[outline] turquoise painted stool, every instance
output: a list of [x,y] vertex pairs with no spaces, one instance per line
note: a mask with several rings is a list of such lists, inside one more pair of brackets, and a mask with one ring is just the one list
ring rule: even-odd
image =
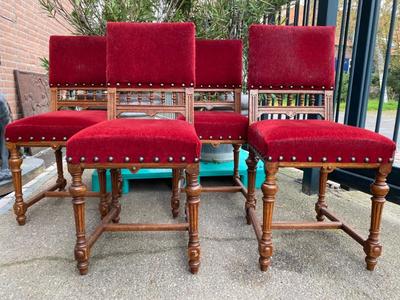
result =
[[[129,192],[129,180],[139,179],[170,178],[172,177],[172,173],[171,169],[142,169],[133,175],[128,169],[124,169],[121,171],[122,179],[122,193],[125,194]],[[200,164],[200,177],[209,177],[232,176],[233,165],[233,161],[223,162],[202,162]],[[247,175],[247,166],[245,161],[248,156],[248,152],[242,149],[240,150],[239,175],[245,187],[247,187],[248,180]],[[264,180],[264,176],[263,163],[260,161],[257,168],[256,183],[256,187],[260,188]],[[98,193],[99,189],[98,176],[97,171],[94,171],[92,175],[92,190]],[[106,172],[107,184],[107,191],[111,191],[111,179],[109,171]]]

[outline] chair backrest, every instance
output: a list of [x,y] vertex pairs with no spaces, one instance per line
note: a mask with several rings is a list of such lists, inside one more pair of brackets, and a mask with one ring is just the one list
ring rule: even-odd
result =
[[195,107],[203,107],[210,109],[217,107],[230,108],[237,112],[241,111],[240,103],[241,99],[242,75],[242,60],[243,48],[241,40],[206,40],[198,39],[196,42],[196,68]]
[[335,28],[328,26],[314,26],[310,27],[290,26],[252,25],[249,29],[248,78],[249,100],[249,113],[250,123],[256,121],[262,114],[283,115],[289,118],[296,117],[300,115],[320,115],[324,118],[329,120],[333,119],[333,107],[332,98],[334,86],[335,48]]
[[[195,28],[193,23],[129,23],[109,22],[107,26],[107,82],[109,98],[109,119],[113,119],[125,112],[143,112],[151,116],[160,113],[168,113],[183,114],[189,122],[193,122],[193,90],[195,83]],[[166,98],[166,93],[172,94],[171,100]]]
[[51,110],[57,110],[63,107],[74,107],[78,106],[84,108],[92,107],[103,108],[107,108],[106,85],[106,38],[99,36],[51,36],[49,43],[49,81],[51,92]]

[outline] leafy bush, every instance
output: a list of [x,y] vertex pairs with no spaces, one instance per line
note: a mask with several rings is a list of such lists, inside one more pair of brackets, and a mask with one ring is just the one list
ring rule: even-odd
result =
[[72,32],[79,35],[105,35],[107,21],[163,22],[168,21],[193,21],[196,25],[197,37],[211,39],[242,39],[244,43],[244,70],[247,70],[247,39],[248,27],[254,23],[261,23],[266,17],[280,10],[287,0],[67,0],[63,2],[56,0],[38,0],[49,17],[53,18],[65,26],[71,28]]

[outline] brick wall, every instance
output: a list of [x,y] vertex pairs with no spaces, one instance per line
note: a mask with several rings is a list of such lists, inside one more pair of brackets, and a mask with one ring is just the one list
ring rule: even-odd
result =
[[21,116],[20,109],[17,103],[17,97],[13,71],[16,69],[22,71],[26,71],[38,73],[43,73],[47,72],[41,66],[40,57],[48,57],[48,44],[49,36],[55,34],[70,34],[66,28],[53,19],[47,17],[45,13],[41,8],[38,0],[0,0],[0,92],[4,94],[9,104],[13,114],[14,119]]

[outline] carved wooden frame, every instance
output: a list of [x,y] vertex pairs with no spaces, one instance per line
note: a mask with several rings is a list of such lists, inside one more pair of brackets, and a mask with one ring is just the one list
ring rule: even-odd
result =
[[[388,162],[377,163],[371,162],[358,163],[324,162],[298,162],[294,161],[288,162],[272,162],[258,153],[254,148],[249,145],[249,156],[246,161],[248,168],[248,192],[245,206],[247,223],[252,224],[259,244],[259,262],[261,271],[266,271],[270,265],[273,251],[272,230],[305,229],[341,229],[362,246],[366,255],[365,261],[368,270],[373,271],[377,263],[377,258],[381,255],[382,247],[379,241],[380,226],[383,206],[389,189],[385,179],[391,171],[392,163]],[[363,238],[359,233],[329,210],[325,199],[328,174],[337,168],[376,169],[376,177],[374,182],[371,186],[372,199],[371,220],[368,239]],[[321,168],[318,199],[315,205],[316,216],[317,222],[273,222],[273,213],[275,200],[278,189],[276,182],[276,174],[281,167],[310,168]],[[309,109],[305,108],[298,109],[298,107],[276,108],[258,108],[258,90],[250,90],[249,108],[250,122],[255,122],[262,113],[284,113],[294,116],[298,114],[320,114],[325,118],[331,120],[333,115],[332,91],[315,91],[303,90],[299,91],[275,90],[261,91],[267,93],[311,93],[316,94],[322,92],[325,96],[324,106]],[[264,162],[265,180],[262,186],[263,200],[263,219],[261,223],[258,219],[256,213],[255,180],[257,162],[260,158]],[[324,222],[325,218],[330,222]]]
[[[247,198],[247,189],[241,181],[238,170],[239,162],[240,147],[247,142],[245,139],[235,140],[230,139],[226,140],[223,139],[219,140],[213,140],[200,138],[203,145],[204,144],[210,144],[214,147],[217,147],[222,144],[232,144],[233,148],[234,159],[233,182],[233,186],[211,186],[213,187],[202,186],[202,192],[240,192]],[[234,101],[230,102],[222,101],[198,101],[194,100],[194,108],[205,108],[208,110],[215,108],[231,108],[234,112],[241,113],[241,88],[195,88],[193,93],[212,93],[216,92],[221,93],[232,93]],[[179,198],[171,199],[172,214],[174,218],[178,217],[179,211]],[[179,190],[180,178],[181,172],[177,171],[173,173],[173,183],[172,181],[173,190]]]
[[[191,163],[187,162],[175,163],[128,163],[94,163],[82,162],[77,164],[68,163],[68,168],[73,180],[70,191],[73,197],[73,201],[76,230],[76,236],[75,257],[78,269],[81,275],[87,274],[89,263],[90,250],[103,232],[108,231],[188,231],[189,235],[188,250],[188,261],[191,274],[196,274],[200,266],[200,246],[198,230],[198,210],[200,202],[201,187],[198,181],[199,167],[199,162]],[[128,169],[132,172],[136,172],[144,168],[161,168],[172,169],[174,173],[186,170],[186,190],[187,198],[186,213],[186,222],[174,224],[155,224],[129,223],[119,224],[119,216],[121,209],[117,193],[118,171],[123,168]],[[86,188],[82,181],[82,174],[85,169],[96,169],[100,170],[111,169],[112,189],[111,203],[103,207],[104,211],[101,221],[90,236],[86,237],[85,212],[85,202]],[[174,112],[185,114],[187,120],[193,122],[193,88],[171,89],[157,89],[151,91],[168,92],[175,91],[183,94],[184,103],[177,103],[177,107],[158,105],[133,105],[125,106],[117,104],[117,94],[121,91],[150,91],[145,89],[108,88],[108,119],[115,119],[121,112],[144,112],[151,116],[157,113]],[[173,188],[171,202],[178,198],[179,190]]]
[[[13,142],[7,141],[6,145],[10,153],[9,163],[12,174],[15,194],[15,202],[13,206],[17,221],[19,225],[25,225],[26,221],[26,211],[31,206],[44,198],[51,197],[59,198],[62,197],[69,197],[72,195],[64,189],[67,183],[63,173],[62,152],[62,148],[66,146],[66,140],[53,140],[49,141],[21,141]],[[22,185],[22,173],[21,166],[23,160],[20,151],[20,147],[51,147],[55,152],[57,171],[57,182],[44,191],[38,193],[26,201],[23,200]],[[97,91],[100,88],[89,88],[81,86],[75,86],[73,87],[54,87],[50,88],[50,110],[55,111],[64,106],[78,106],[86,108],[91,107],[106,107],[106,100],[99,103],[94,103],[87,101],[59,101],[59,94],[60,90],[76,90],[80,89]],[[91,197],[100,197],[100,213],[103,206],[111,200],[111,194],[106,192],[106,181],[105,172],[99,172],[99,179],[100,192],[94,192],[90,191],[86,192],[86,196]],[[119,189],[122,189],[121,182]]]

